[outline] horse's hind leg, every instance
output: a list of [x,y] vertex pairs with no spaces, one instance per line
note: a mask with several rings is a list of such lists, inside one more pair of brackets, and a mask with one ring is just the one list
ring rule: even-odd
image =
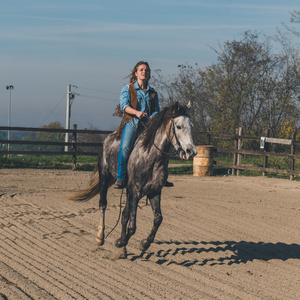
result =
[[107,192],[107,187],[105,192],[104,190],[100,191],[99,209],[100,211],[100,221],[98,227],[98,232],[96,236],[96,241],[99,246],[102,246],[104,243],[105,234],[104,236],[105,226],[105,212],[107,204],[106,194]]
[[109,175],[105,176],[104,174],[99,174],[100,179],[99,182],[100,187],[99,185],[100,198],[99,203],[100,217],[100,221],[98,227],[98,232],[96,236],[96,241],[99,246],[101,246],[104,244],[105,234],[104,235],[105,227],[105,212],[107,205],[107,193],[109,185],[109,179],[110,181]]
[[161,194],[160,194],[153,197],[150,197],[150,202],[154,216],[154,221],[153,226],[150,233],[147,238],[147,239],[142,240],[139,247],[141,251],[145,251],[150,247],[151,243],[153,243],[155,236],[159,227],[162,222],[163,217],[162,217],[160,204]]

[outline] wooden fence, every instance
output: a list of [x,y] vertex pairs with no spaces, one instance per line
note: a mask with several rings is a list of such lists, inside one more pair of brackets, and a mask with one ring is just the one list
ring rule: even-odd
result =
[[[234,148],[227,148],[227,149],[216,147],[214,152],[221,153],[233,154],[233,163],[230,164],[214,160],[214,164],[232,169],[232,174],[240,175],[242,170],[246,170],[262,172],[265,176],[267,172],[285,174],[289,174],[291,181],[295,175],[300,175],[300,171],[295,169],[295,160],[300,160],[300,155],[296,155],[296,146],[300,146],[300,140],[295,140],[295,133],[292,134],[291,139],[270,138],[270,130],[266,130],[264,136],[259,137],[243,135],[242,132],[242,127],[236,129],[236,135],[222,134],[214,134],[209,132],[202,132],[202,134],[206,134],[208,143],[210,145],[218,144],[213,142],[213,140],[227,140],[234,141]],[[290,168],[286,169],[272,168],[268,167],[268,158],[270,157],[285,158],[290,160]],[[259,156],[263,156],[263,165],[262,167],[247,165],[242,165],[242,155]],[[289,153],[276,153],[271,151],[271,144],[275,144],[288,145],[290,148]],[[243,142],[244,140],[256,141],[260,146],[257,151],[243,149]]]
[[[300,155],[296,155],[296,146],[300,146],[300,141],[295,139],[295,134],[292,134],[291,139],[279,139],[269,137],[269,131],[266,131],[263,137],[247,136],[242,134],[242,128],[238,128],[235,135],[225,134],[214,134],[209,131],[196,133],[203,136],[209,145],[217,145],[219,140],[225,140],[234,141],[234,148],[221,148],[215,146],[215,152],[221,154],[225,153],[233,155],[233,163],[229,164],[224,162],[214,160],[214,164],[222,166],[232,170],[232,174],[240,175],[241,170],[249,170],[262,172],[264,176],[267,172],[289,174],[291,181],[295,175],[300,175],[300,171],[295,170],[295,160],[300,160]],[[62,134],[69,133],[71,137],[71,142],[34,141],[24,140],[0,140],[0,144],[21,145],[41,145],[54,146],[69,147],[69,151],[45,151],[1,150],[0,154],[37,155],[72,155],[73,169],[76,169],[76,156],[81,155],[94,156],[98,156],[99,151],[89,152],[84,150],[84,148],[91,147],[101,148],[102,143],[98,143],[78,142],[78,134],[86,134],[97,135],[102,134],[107,135],[113,131],[85,130],[78,130],[76,123],[71,130],[61,129],[36,128],[14,127],[0,127],[0,131],[7,131],[40,132],[52,133],[56,132]],[[268,168],[268,158],[273,157],[286,158],[290,160],[290,169]],[[242,165],[242,155],[263,156],[263,167]],[[270,144],[284,144],[290,147],[290,153],[276,153],[271,151]],[[243,140],[257,141],[261,148],[256,151],[243,149]]]
[[[15,155],[15,154],[20,155],[71,155],[72,159],[73,169],[77,168],[76,167],[76,158],[78,155],[93,156],[98,156],[103,143],[78,142],[78,134],[85,134],[98,135],[102,134],[107,135],[113,131],[87,130],[81,130],[77,129],[77,125],[73,124],[73,129],[65,130],[67,129],[32,128],[18,127],[0,127],[0,131],[13,131],[32,132],[55,133],[66,134],[67,132],[70,136],[70,141],[66,142],[29,140],[4,140],[0,139],[0,144],[15,145],[29,145],[52,146],[61,146],[62,151],[52,151],[12,150],[1,150],[0,154]],[[97,147],[99,150],[93,152],[83,150],[88,147]],[[66,151],[66,147],[69,149]]]

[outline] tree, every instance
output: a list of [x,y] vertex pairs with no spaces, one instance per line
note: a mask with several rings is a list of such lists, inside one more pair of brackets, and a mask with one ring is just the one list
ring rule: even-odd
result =
[[[65,137],[65,133],[55,132],[40,132],[36,134],[36,139],[42,141],[62,142],[64,142]],[[61,151],[63,150],[63,146],[56,146],[40,145],[42,146],[38,146],[38,149],[42,151]],[[41,128],[56,129],[64,129],[63,125],[58,121],[54,121],[46,125],[41,126]]]
[[[190,113],[192,119],[196,130],[206,130],[210,123],[209,120],[209,104],[203,85],[201,72],[196,65],[194,67],[187,64],[178,65],[179,74],[167,77],[163,76],[161,70],[155,70],[153,77],[152,75],[153,84],[158,91],[161,106],[164,106],[176,101],[186,104],[190,101],[192,106]],[[195,136],[195,141],[198,142],[196,135]]]
[[208,68],[202,75],[206,77],[205,81],[210,88],[210,93],[214,98],[217,91],[217,101],[213,117],[214,121],[214,126],[217,131],[222,127],[226,129],[242,126],[246,131],[255,133],[260,132],[265,128],[270,128],[273,133],[278,132],[280,123],[287,117],[297,118],[299,114],[297,107],[297,102],[299,95],[300,80],[299,73],[299,56],[282,37],[275,39],[281,47],[280,51],[274,54],[272,50],[274,46],[269,38],[262,42],[259,39],[259,35],[248,32],[245,32],[241,41],[226,42],[224,47],[218,52],[219,56],[217,65]]
[[[85,133],[83,134],[79,134],[78,136],[78,140],[79,142],[92,143],[97,143],[102,144],[107,136],[106,134],[99,134]],[[102,145],[99,146],[91,146],[85,147],[81,150],[83,150],[86,152],[99,152],[100,155],[101,151]],[[92,124],[89,123],[89,129],[85,128],[85,130],[100,130]]]
[[275,38],[268,37],[261,41],[260,34],[248,32],[243,33],[241,40],[226,41],[219,50],[213,49],[218,55],[218,62],[208,67],[203,70],[184,65],[179,66],[179,74],[167,79],[161,77],[159,72],[155,74],[156,84],[162,92],[162,101],[167,103],[175,99],[187,101],[191,100],[193,107],[191,116],[197,130],[209,127],[216,133],[233,132],[236,127],[242,126],[247,133],[261,133],[266,128],[270,128],[274,135],[282,129],[281,124],[288,119],[299,120],[300,72],[300,62],[298,53],[284,35],[279,35]]
[[[300,22],[300,10],[294,10],[291,14],[290,22],[293,23],[299,24]],[[289,31],[294,34],[294,35],[299,37],[300,36],[300,32],[294,27],[289,26],[285,25],[285,26],[288,30]]]

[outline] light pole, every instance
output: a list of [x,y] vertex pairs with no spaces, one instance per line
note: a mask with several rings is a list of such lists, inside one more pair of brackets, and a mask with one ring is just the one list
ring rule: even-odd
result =
[[[77,94],[71,92],[71,85],[67,85],[67,99],[66,116],[66,128],[64,129],[69,129],[70,127],[71,108],[71,100],[73,100]],[[69,134],[70,133],[66,132],[65,137],[65,143],[68,143],[69,141]],[[69,147],[67,146],[65,146],[65,152],[68,152]],[[77,86],[72,85],[73,87],[77,88]]]
[[[7,84],[6,89],[10,91],[9,100],[8,117],[8,126],[7,139],[9,142],[10,138],[10,132],[9,128],[11,127],[11,92],[14,88],[14,86],[12,85],[8,85]],[[10,147],[9,143],[8,142],[8,152]]]
[[[70,126],[70,107],[71,91],[71,85],[67,85],[67,99],[66,116],[66,125],[67,126],[64,128],[68,130]],[[68,143],[69,141],[69,134],[70,133],[66,132],[65,137],[65,143]],[[65,152],[68,152],[68,146],[65,146]]]

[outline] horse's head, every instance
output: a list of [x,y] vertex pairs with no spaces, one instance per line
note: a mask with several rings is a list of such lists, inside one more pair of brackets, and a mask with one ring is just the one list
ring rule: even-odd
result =
[[[196,148],[193,142],[192,133],[193,125],[189,116],[189,111],[190,105],[184,106],[177,102],[170,106],[165,108],[149,121],[142,140],[142,144],[145,149],[150,149],[153,145],[163,153],[169,150],[165,147],[170,147],[169,143],[171,143],[177,152],[178,152],[181,159],[189,159],[197,154]],[[163,132],[164,138],[160,133],[157,137],[157,132]],[[155,138],[157,140],[155,143]],[[162,144],[159,144],[160,141]],[[165,142],[165,146],[163,144]]]
[[176,151],[178,152],[181,159],[187,160],[192,157],[194,157],[197,153],[197,151],[193,141],[192,134],[193,125],[191,120],[189,116],[190,103],[186,106],[182,106],[177,102],[170,107],[171,113],[172,113],[172,117],[169,122],[168,126],[168,137]]

